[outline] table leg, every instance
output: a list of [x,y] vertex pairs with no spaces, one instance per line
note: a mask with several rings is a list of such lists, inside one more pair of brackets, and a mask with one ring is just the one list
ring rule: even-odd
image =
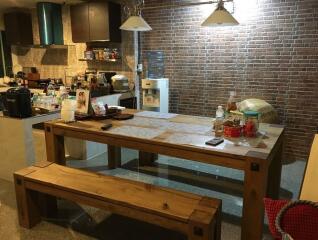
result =
[[141,151],[139,151],[139,166],[143,166],[148,165],[148,166],[153,165],[154,161],[156,161],[158,158],[158,154],[154,153],[150,153]]
[[62,136],[56,135],[53,133],[53,129],[51,125],[47,124],[45,126],[46,152],[47,152],[47,161],[52,162],[54,162],[61,165],[66,165],[65,154],[64,137]]
[[121,147],[119,147],[107,144],[109,145],[107,145],[108,151],[107,149],[108,155],[108,168],[110,169],[114,169],[120,167],[121,167]]
[[241,228],[241,240],[261,240],[263,234],[264,208],[263,199],[266,195],[267,183],[268,167],[265,161],[247,161],[245,169],[244,186],[243,203],[243,210]]
[[272,199],[277,199],[279,198],[280,186],[281,178],[282,162],[283,148],[283,144],[281,144],[278,148],[278,149],[275,155],[270,164],[268,174],[267,195],[269,197],[274,198]]

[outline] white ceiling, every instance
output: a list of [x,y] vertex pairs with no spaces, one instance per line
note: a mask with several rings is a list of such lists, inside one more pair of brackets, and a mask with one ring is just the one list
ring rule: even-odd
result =
[[14,7],[33,8],[35,8],[37,2],[46,2],[63,3],[71,4],[75,3],[82,2],[82,0],[47,0],[49,1],[43,0],[0,0],[0,11],[3,11],[9,8]]

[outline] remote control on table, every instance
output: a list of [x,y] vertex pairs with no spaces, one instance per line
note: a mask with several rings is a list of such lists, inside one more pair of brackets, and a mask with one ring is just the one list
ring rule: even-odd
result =
[[110,123],[108,124],[106,124],[101,127],[101,130],[105,131],[112,127],[112,124]]
[[218,138],[217,137],[213,138],[213,139],[206,142],[205,144],[213,146],[216,146],[222,143],[223,141],[224,143],[224,139],[222,138]]

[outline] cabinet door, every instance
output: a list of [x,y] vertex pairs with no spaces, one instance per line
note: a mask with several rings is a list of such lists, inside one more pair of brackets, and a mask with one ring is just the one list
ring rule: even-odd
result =
[[90,35],[90,41],[108,41],[110,40],[109,29],[109,20],[108,3],[106,2],[90,2],[89,5],[89,15]]
[[30,13],[20,12],[12,12],[4,14],[4,20],[6,32],[7,39],[7,43],[10,45],[32,45],[33,43],[32,19]]
[[121,32],[120,27],[122,23],[121,20],[121,6],[122,5],[111,2],[109,2],[109,28],[110,34],[109,32],[111,42],[121,42]]
[[[0,77],[7,76],[11,76],[12,74],[12,63],[11,50],[11,46],[7,44],[5,31],[0,31],[0,47],[1,45],[0,52],[1,56],[3,56],[3,58],[0,58]],[[0,104],[1,106],[1,102]]]
[[72,39],[74,43],[82,43],[89,42],[90,37],[89,36],[90,29],[89,28],[89,5],[85,3],[83,4],[72,5],[70,9],[71,11],[71,21],[72,35]]

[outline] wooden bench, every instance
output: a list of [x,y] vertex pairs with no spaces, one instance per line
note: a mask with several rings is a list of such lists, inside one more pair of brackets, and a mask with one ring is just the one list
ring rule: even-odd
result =
[[220,240],[221,230],[221,201],[216,199],[205,197],[139,182],[90,172],[67,167],[52,163],[44,163],[23,169],[14,173],[19,222],[22,227],[31,228],[41,221],[41,216],[47,214],[51,211],[56,212],[56,197],[91,206],[106,210],[110,212],[146,222],[183,233],[191,240]]

